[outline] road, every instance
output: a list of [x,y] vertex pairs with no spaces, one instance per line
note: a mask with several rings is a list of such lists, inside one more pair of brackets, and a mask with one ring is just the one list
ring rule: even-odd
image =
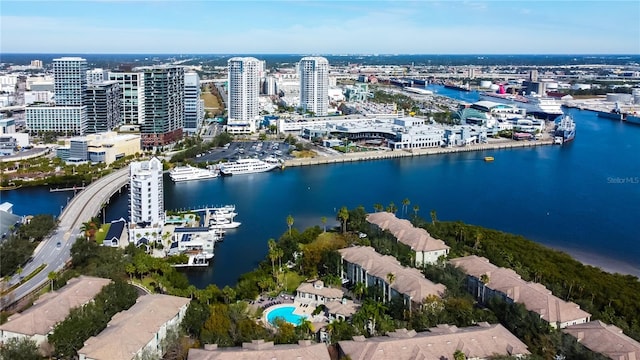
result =
[[70,249],[77,237],[81,235],[80,227],[99,212],[103,204],[107,202],[111,196],[129,182],[129,168],[126,167],[93,182],[71,200],[58,219],[58,226],[51,235],[42,241],[34,253],[33,260],[25,265],[20,276],[14,275],[9,281],[9,286],[18,282],[20,278],[29,275],[43,264],[47,264],[45,268],[32,278],[5,296],[8,305],[21,299],[48,281],[48,273],[61,270],[70,258]]

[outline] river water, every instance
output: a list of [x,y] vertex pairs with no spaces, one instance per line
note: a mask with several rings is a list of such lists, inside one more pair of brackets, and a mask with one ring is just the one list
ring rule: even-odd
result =
[[[253,269],[267,253],[267,239],[278,237],[287,230],[286,218],[290,213],[294,218],[294,227],[300,229],[321,224],[321,217],[326,216],[330,225],[337,225],[334,214],[342,206],[354,207],[362,204],[370,212],[376,202],[386,206],[393,201],[400,210],[404,198],[420,208],[419,214],[428,219],[430,210],[436,210],[439,220],[457,220],[522,235],[532,240],[568,252],[580,260],[612,270],[640,276],[640,241],[638,220],[640,209],[640,127],[599,118],[592,112],[568,109],[577,124],[576,140],[568,145],[441,155],[292,168],[274,172],[175,184],[165,177],[165,208],[176,209],[212,205],[236,204],[241,227],[228,231],[225,241],[217,245],[213,265],[206,269],[188,272],[189,279],[199,288],[213,282],[221,287],[235,284],[239,275]],[[13,201],[16,214],[58,213],[70,193],[49,193],[47,189],[26,188],[2,193],[2,201]],[[127,216],[127,195],[114,198],[106,213],[107,221]],[[435,87],[438,92],[451,97],[465,96],[467,101],[473,101],[477,95]],[[483,162],[484,155],[496,157],[493,163]]]

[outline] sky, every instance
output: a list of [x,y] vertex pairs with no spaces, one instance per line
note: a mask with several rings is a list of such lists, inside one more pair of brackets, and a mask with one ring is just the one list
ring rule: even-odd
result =
[[137,53],[192,54],[276,54],[281,53],[304,54],[640,54],[640,0],[570,1],[541,0],[535,1],[506,0],[500,1],[306,1],[263,0],[259,1],[237,1],[81,0],[54,1],[0,0],[0,53]]

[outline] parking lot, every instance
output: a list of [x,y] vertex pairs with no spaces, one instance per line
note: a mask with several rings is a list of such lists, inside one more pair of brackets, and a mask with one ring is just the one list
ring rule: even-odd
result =
[[206,162],[215,163],[222,161],[234,161],[240,158],[255,158],[264,159],[269,157],[273,157],[279,159],[286,160],[292,158],[289,154],[289,145],[281,141],[245,141],[241,142],[233,142],[222,148],[218,148],[212,149],[205,153],[197,155],[194,160],[198,163]]

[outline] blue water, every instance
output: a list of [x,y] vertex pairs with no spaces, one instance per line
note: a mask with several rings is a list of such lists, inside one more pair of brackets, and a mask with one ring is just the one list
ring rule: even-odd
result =
[[276,318],[281,317],[286,321],[296,326],[300,324],[305,317],[293,313],[295,306],[283,306],[269,311],[267,314],[267,318],[268,322],[274,325]]
[[[440,220],[457,220],[518,234],[547,245],[564,250],[584,260],[600,263],[605,261],[624,272],[640,274],[640,244],[638,218],[640,211],[640,127],[599,118],[592,112],[571,109],[566,111],[573,116],[577,124],[576,140],[568,145],[430,156],[295,168],[288,168],[283,171],[175,184],[165,177],[165,208],[170,209],[207,205],[236,204],[240,228],[228,231],[225,241],[217,245],[213,265],[201,271],[190,271],[188,275],[193,284],[199,287],[214,283],[221,287],[234,284],[241,274],[252,270],[267,254],[267,239],[277,238],[287,230],[286,218],[290,213],[294,218],[294,227],[300,229],[315,225],[321,226],[321,217],[326,216],[334,226],[336,210],[344,205],[351,208],[362,204],[370,212],[376,202],[386,206],[393,201],[400,209],[403,198],[411,200],[410,209],[417,204],[423,217],[428,218],[430,210],[435,209]],[[1,193],[2,200],[17,202],[14,213],[21,214],[46,212],[58,214],[60,205],[66,202],[66,195],[33,189],[20,189]],[[105,215],[108,220],[127,216],[127,196],[122,196],[113,200]],[[439,88],[438,92],[449,96],[474,94]],[[495,156],[493,163],[483,162],[483,156]]]

